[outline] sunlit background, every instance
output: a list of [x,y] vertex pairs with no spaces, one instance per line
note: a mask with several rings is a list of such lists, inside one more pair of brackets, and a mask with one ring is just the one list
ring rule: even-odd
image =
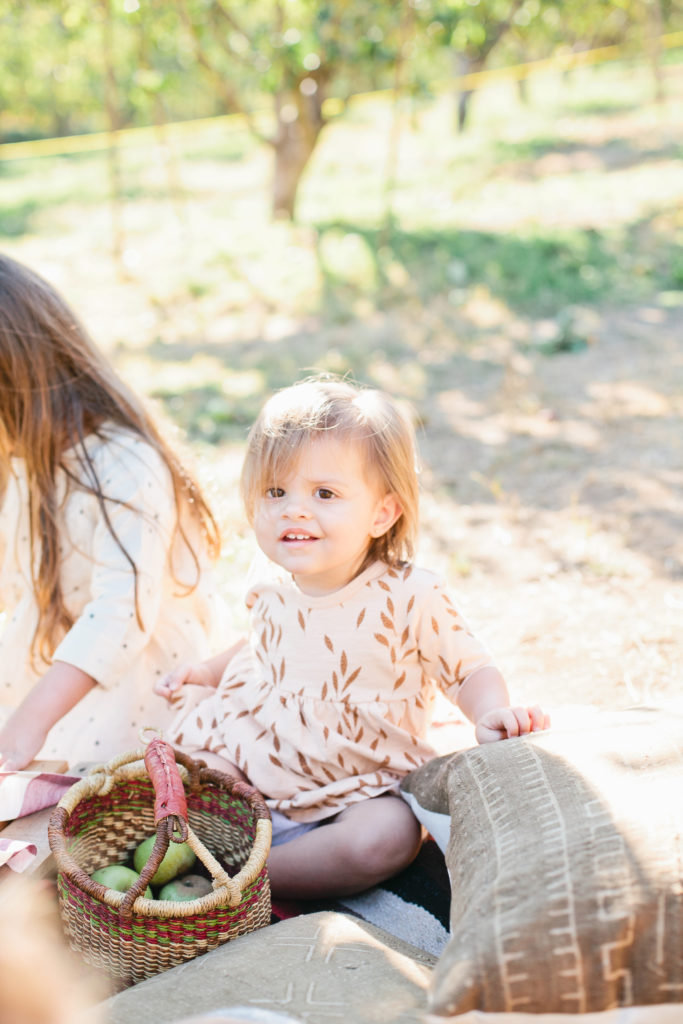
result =
[[420,560],[446,574],[466,615],[492,649],[520,700],[625,705],[677,694],[683,657],[679,628],[683,609],[683,10],[662,0],[583,3],[575,0],[415,0],[411,3],[196,0],[45,0],[21,5],[0,3],[0,245],[45,275],[64,293],[123,375],[169,424],[205,484],[226,531],[221,573],[238,629],[245,623],[240,588],[253,548],[235,489],[246,431],[266,395],[313,370],[332,370],[389,390],[410,405],[418,427],[423,463],[423,535]]

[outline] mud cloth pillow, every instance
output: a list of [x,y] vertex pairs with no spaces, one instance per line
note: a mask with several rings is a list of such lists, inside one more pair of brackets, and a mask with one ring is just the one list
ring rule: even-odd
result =
[[451,937],[433,973],[429,994],[430,1012],[448,1017],[473,1009],[492,1012],[581,1013],[628,1005],[683,1002],[683,709],[644,709],[588,713],[584,724],[473,748],[436,759],[410,774],[402,785],[403,795],[426,822],[448,814],[451,829],[445,852],[452,888]]

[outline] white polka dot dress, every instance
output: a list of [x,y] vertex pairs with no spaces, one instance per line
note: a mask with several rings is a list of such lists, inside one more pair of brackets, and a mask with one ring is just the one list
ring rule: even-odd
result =
[[[205,557],[199,586],[188,595],[185,585],[196,580],[196,569],[188,550],[177,536],[172,547],[176,511],[170,475],[161,458],[143,439],[111,427],[100,437],[93,436],[86,442],[106,499],[105,510],[121,544],[114,541],[97,498],[61,476],[58,485],[60,498],[62,574],[63,593],[74,622],[55,650],[53,658],[73,665],[95,678],[98,684],[51,731],[38,757],[66,759],[70,763],[105,759],[140,746],[139,730],[146,725],[164,728],[171,717],[165,701],[153,693],[154,680],[182,661],[200,659],[215,653],[220,609],[212,573]],[[15,458],[0,513],[0,602],[5,620],[0,633],[0,718],[4,719],[19,704],[48,665],[31,665],[30,647],[38,614],[31,586],[26,475],[22,461]],[[130,560],[138,567],[138,619],[135,602],[135,581]]]

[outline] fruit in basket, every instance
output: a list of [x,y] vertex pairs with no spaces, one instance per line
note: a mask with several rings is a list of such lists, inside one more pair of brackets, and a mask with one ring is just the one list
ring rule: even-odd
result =
[[202,875],[194,874],[187,874],[180,878],[177,878],[163,886],[158,893],[158,900],[181,901],[186,901],[198,899],[212,892],[213,888],[211,881]]
[[[162,886],[173,879],[188,872],[194,864],[197,857],[187,843],[175,843],[171,842],[157,870],[151,879],[150,884],[157,886]],[[155,836],[150,836],[141,843],[134,852],[133,861],[135,870],[140,873],[150,857],[156,838]]]
[[[139,877],[139,873],[124,865],[120,864],[113,864],[97,870],[91,874],[91,878],[108,888],[112,889],[119,892],[127,892]],[[148,885],[143,896],[149,899],[153,899],[154,895]]]

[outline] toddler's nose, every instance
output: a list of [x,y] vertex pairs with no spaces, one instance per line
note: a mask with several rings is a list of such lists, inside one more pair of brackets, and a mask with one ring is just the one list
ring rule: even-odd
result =
[[311,514],[307,502],[303,499],[293,495],[290,496],[285,508],[285,514],[288,518],[295,519],[305,519],[310,518]]

